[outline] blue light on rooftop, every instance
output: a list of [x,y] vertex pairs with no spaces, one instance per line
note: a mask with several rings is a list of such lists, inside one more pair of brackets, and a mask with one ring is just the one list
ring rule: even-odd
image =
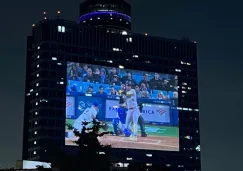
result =
[[95,17],[99,16],[100,17],[106,15],[110,15],[108,16],[112,15],[114,17],[119,17],[131,22],[131,17],[125,14],[113,11],[95,11],[97,12],[93,12],[85,14],[81,16],[80,17],[80,21],[82,21]]

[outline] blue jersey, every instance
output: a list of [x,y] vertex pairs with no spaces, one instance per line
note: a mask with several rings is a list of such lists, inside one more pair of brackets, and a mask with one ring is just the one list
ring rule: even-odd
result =
[[118,116],[119,119],[122,124],[125,124],[126,118],[126,116],[127,108],[120,106],[121,107],[117,108],[117,112]]

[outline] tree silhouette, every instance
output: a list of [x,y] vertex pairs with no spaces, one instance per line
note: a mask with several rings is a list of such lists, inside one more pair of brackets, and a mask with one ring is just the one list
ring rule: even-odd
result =
[[[79,147],[79,151],[80,149],[79,155],[77,158],[78,160],[76,168],[80,168],[77,170],[85,170],[98,171],[107,170],[110,166],[109,157],[109,153],[111,146],[112,145],[104,145],[99,142],[98,137],[101,137],[107,134],[111,134],[114,132],[105,131],[108,128],[106,124],[102,122],[96,121],[98,120],[94,120],[91,122],[83,122],[83,127],[81,131],[81,133],[70,124],[66,124],[68,129],[73,131],[75,136],[78,137],[78,140],[73,142],[76,143]],[[100,131],[103,129],[104,131]],[[99,153],[102,152],[102,154]]]

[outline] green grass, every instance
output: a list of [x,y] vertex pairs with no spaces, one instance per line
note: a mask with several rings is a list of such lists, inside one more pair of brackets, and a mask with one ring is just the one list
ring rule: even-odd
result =
[[[148,135],[159,136],[164,136],[175,137],[179,137],[179,128],[177,127],[164,126],[150,125],[145,125],[146,131],[146,132]],[[113,131],[112,123],[111,122],[107,122],[107,123],[109,126],[108,132],[109,131]],[[66,122],[67,123],[69,123],[73,125],[75,120],[71,119],[67,119]],[[139,130],[140,132],[140,127]],[[66,128],[67,130],[67,127]]]

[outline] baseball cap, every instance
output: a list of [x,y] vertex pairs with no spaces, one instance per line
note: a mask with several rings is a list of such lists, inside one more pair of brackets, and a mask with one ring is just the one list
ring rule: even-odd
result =
[[98,107],[99,105],[98,101],[94,101],[92,104],[93,106]]

